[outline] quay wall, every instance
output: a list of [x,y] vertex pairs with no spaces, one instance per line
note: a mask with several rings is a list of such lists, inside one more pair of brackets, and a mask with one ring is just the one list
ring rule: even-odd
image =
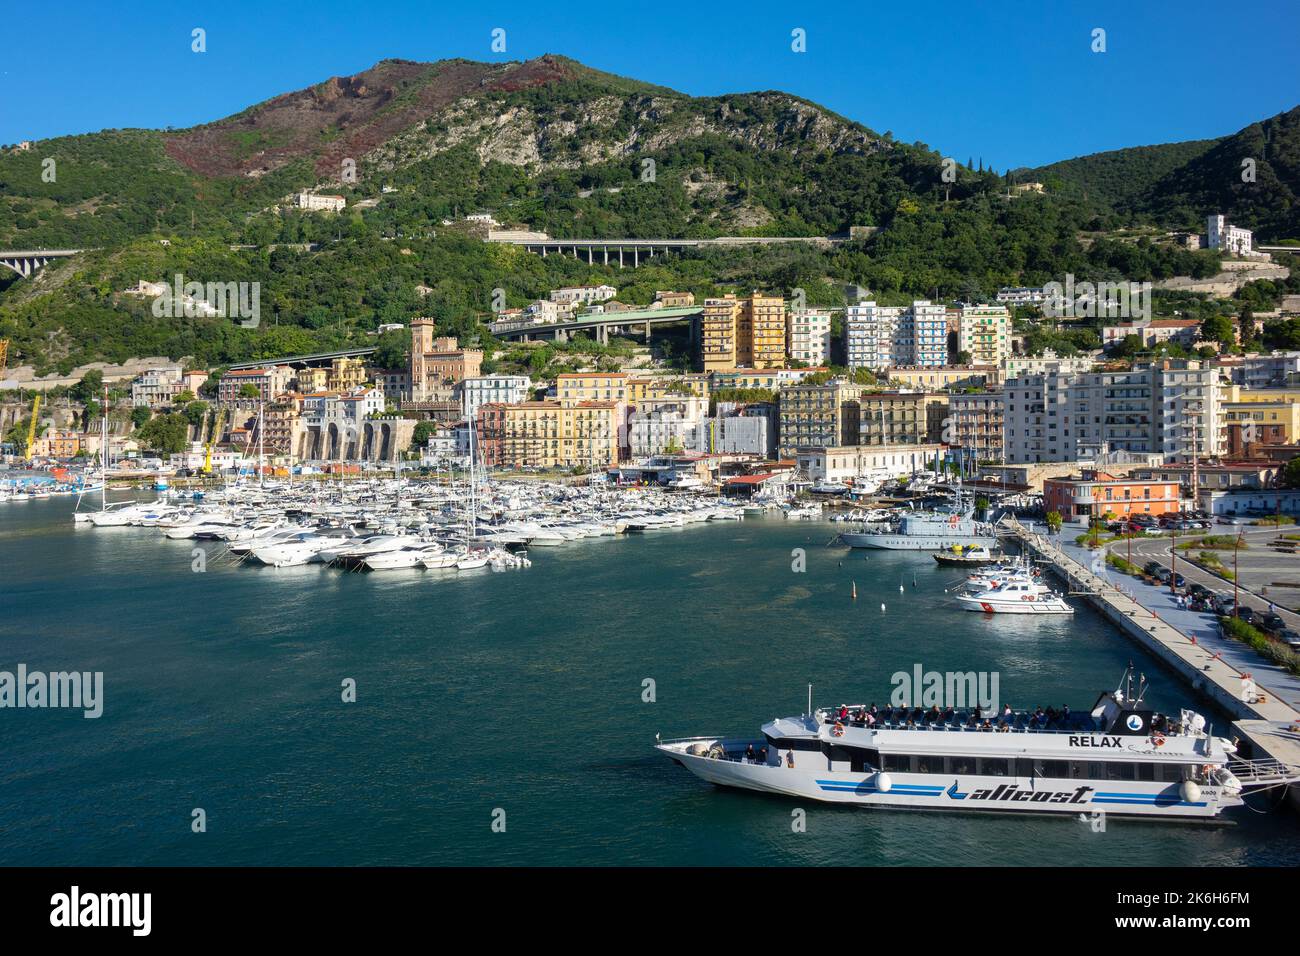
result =
[[[1254,757],[1272,758],[1291,765],[1300,765],[1300,734],[1290,729],[1300,724],[1299,713],[1268,691],[1262,700],[1251,704],[1241,698],[1241,672],[1141,605],[1050,544],[1045,538],[1017,525],[1014,534],[1024,547],[1063,580],[1085,587],[1087,600],[1108,620],[1147,649],[1197,692],[1234,717],[1233,729],[1237,738],[1248,740]],[[1287,787],[1287,800],[1293,810],[1300,811],[1300,783]]]

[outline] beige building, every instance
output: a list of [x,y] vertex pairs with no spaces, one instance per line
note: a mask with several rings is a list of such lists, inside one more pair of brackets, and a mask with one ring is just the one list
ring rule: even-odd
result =
[[1002,392],[980,392],[976,393],[954,393],[950,395],[948,415],[940,439],[945,443],[961,450],[964,455],[978,462],[1001,462],[1004,458],[1005,397]]
[[999,305],[974,305],[961,307],[958,323],[958,333],[959,351],[970,354],[970,364],[985,365],[998,365],[1010,353],[1011,321],[1007,307]]
[[303,393],[310,393],[326,391],[329,373],[328,369],[317,367],[300,369],[296,374],[297,390]]
[[481,350],[459,348],[456,337],[434,337],[435,322],[429,318],[418,318],[411,322],[412,340],[411,359],[411,392],[413,402],[452,402],[457,385],[465,379],[480,376],[483,354]]
[[532,401],[502,406],[504,415],[500,437],[500,464],[517,468],[608,467],[618,462],[617,402],[585,401],[568,406],[556,401]]
[[789,457],[800,447],[834,447],[858,444],[860,429],[860,400],[865,388],[840,379],[821,385],[799,385],[782,389],[779,395],[779,448],[782,457]]
[[948,411],[948,396],[923,393],[890,392],[886,393],[864,393],[858,398],[859,414],[859,437],[857,444],[869,446],[915,444],[939,441]]
[[289,366],[272,366],[254,369],[228,371],[222,377],[218,386],[218,401],[223,402],[233,402],[242,398],[240,393],[245,385],[250,385],[258,390],[257,398],[263,401],[271,401],[286,390],[295,373]]
[[350,357],[343,357],[332,360],[326,379],[326,390],[333,391],[346,392],[365,384],[369,377],[364,363],[360,358]]
[[977,387],[989,388],[1000,386],[1002,379],[1002,372],[999,366],[972,366],[909,367],[894,367],[887,370],[886,374],[890,382],[904,388],[934,390]]
[[695,298],[694,293],[688,292],[664,291],[656,291],[654,302],[665,308],[690,307],[695,305]]
[[590,372],[562,373],[556,377],[556,399],[562,403],[569,404],[586,401],[603,401],[624,402],[628,400],[628,374],[621,372],[612,373]]
[[646,399],[665,398],[686,395],[706,397],[710,391],[708,377],[699,372],[679,375],[628,375],[626,391],[628,401],[636,403]]
[[346,206],[346,201],[343,196],[335,195],[317,194],[306,192],[299,192],[295,198],[295,205],[306,210],[318,211],[341,212]]
[[798,449],[794,454],[798,471],[814,481],[843,482],[862,475],[889,473],[901,477],[932,466],[936,456],[943,449],[937,444],[909,444],[892,446],[848,446]]

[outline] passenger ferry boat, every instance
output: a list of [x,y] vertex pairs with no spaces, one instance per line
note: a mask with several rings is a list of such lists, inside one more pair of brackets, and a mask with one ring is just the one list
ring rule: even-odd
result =
[[1133,696],[1131,668],[1116,691],[1102,693],[1091,711],[1045,720],[1023,712],[984,718],[977,712],[877,711],[875,722],[855,716],[868,710],[862,706],[816,710],[763,724],[761,738],[691,738],[656,742],[656,748],[704,780],[721,785],[826,802],[893,808],[1139,816],[1144,818],[1207,819],[1241,803],[1246,789],[1277,787],[1300,780],[1300,768],[1270,760],[1239,760],[1234,742],[1214,736],[1201,715],[1185,709],[1173,720],[1143,705],[1144,677]]

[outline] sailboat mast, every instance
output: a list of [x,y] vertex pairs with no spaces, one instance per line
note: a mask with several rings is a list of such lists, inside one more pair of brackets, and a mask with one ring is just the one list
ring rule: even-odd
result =
[[258,437],[258,459],[259,481],[259,489],[263,487],[264,477],[264,447],[263,443],[264,429],[264,402],[259,402],[259,409],[257,429]]
[[106,511],[107,465],[108,443],[107,415],[108,401],[108,392],[107,385],[103,386],[103,404],[101,428],[101,450],[100,454],[101,472],[101,511]]

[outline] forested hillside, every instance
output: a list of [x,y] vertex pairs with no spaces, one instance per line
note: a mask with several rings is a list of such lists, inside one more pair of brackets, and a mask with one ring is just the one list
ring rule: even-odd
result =
[[[146,354],[189,355],[210,364],[367,342],[377,324],[433,314],[444,330],[484,341],[493,288],[504,288],[510,305],[522,305],[562,283],[609,281],[627,302],[648,303],[655,289],[682,288],[704,295],[725,289],[806,290],[814,303],[840,304],[845,283],[865,285],[882,298],[984,298],[1003,285],[1038,284],[1063,277],[1141,280],[1215,273],[1218,256],[1107,238],[1108,230],[1135,222],[1190,226],[1210,207],[1256,228],[1290,229],[1295,213],[1296,110],[1222,140],[1123,150],[1008,175],[950,164],[923,144],[905,144],[786,93],[766,92],[698,98],[589,69],[559,56],[512,64],[392,61],[254,106],[230,118],[185,131],[115,130],[43,141],[30,150],[0,149],[0,247],[84,249],[83,256],[51,264],[31,279],[0,276],[0,337],[11,338],[10,365],[32,363],[43,371]],[[503,222],[567,237],[843,234],[852,226],[876,226],[874,236],[825,249],[745,247],[658,258],[651,267],[619,271],[487,244],[465,231],[460,217],[487,209]],[[259,282],[263,322],[254,330],[223,319],[158,319],[142,300],[121,294],[141,280],[167,281],[179,272],[190,282]],[[346,196],[349,207],[343,214],[304,213],[283,203],[294,191],[320,187]],[[1260,156],[1253,191],[1221,183],[1239,152]],[[1048,183],[1047,195],[1009,195],[1009,187],[1032,173]]]

